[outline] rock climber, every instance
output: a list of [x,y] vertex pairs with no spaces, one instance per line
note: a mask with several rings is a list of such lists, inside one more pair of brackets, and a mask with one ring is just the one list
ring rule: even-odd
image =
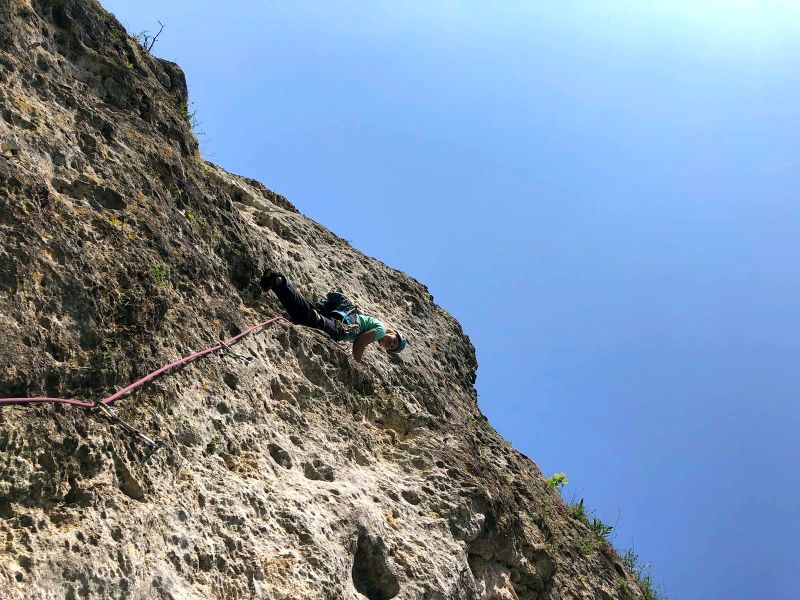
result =
[[352,352],[356,360],[361,362],[366,347],[373,342],[377,342],[380,347],[391,353],[399,353],[406,347],[408,338],[397,330],[386,328],[383,322],[372,316],[353,311],[349,314],[333,311],[327,315],[321,314],[319,310],[301,294],[283,274],[266,269],[260,281],[261,290],[273,290],[288,313],[293,323],[318,329],[326,333],[335,341],[344,341],[353,342]]

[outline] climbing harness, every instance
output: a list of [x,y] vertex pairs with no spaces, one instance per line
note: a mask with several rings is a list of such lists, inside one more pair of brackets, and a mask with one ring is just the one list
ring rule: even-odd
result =
[[231,347],[243,338],[257,331],[268,327],[278,322],[283,322],[291,327],[292,323],[280,315],[266,321],[252,326],[235,336],[171,362],[154,371],[111,395],[96,402],[85,401],[74,399],[43,397],[19,398],[0,398],[0,407],[8,405],[22,405],[40,403],[65,404],[99,412],[110,421],[116,423],[127,433],[137,438],[149,446],[150,450],[150,455],[163,446],[163,442],[149,437],[122,419],[110,405],[129,393],[169,371],[195,361],[207,355],[224,349],[236,357],[250,362],[251,358],[234,352]]

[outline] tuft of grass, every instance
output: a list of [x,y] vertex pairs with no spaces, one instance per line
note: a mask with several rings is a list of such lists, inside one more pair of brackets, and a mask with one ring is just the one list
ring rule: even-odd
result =
[[587,512],[583,498],[579,502],[567,504],[567,511],[572,517],[582,522],[600,538],[606,538],[613,531],[613,526],[607,524],[597,517],[591,512]]
[[[666,594],[663,593],[660,585],[654,584],[652,573],[652,565],[649,563],[641,564],[638,556],[632,547],[626,550],[621,556],[621,560],[623,564],[635,577],[645,600],[668,600]],[[623,588],[628,594],[627,586],[623,583]]]
[[453,319],[452,315],[450,314],[448,310],[442,307],[439,306],[435,306],[436,310],[443,315],[448,318]]
[[161,287],[165,286],[168,281],[169,277],[169,273],[170,269],[168,265],[161,263],[162,264],[155,265],[150,268],[149,271],[150,276],[154,279],[157,286]]
[[595,535],[586,535],[578,538],[576,544],[576,548],[583,556],[588,556],[595,552],[600,545],[600,541]]
[[[613,526],[606,524],[591,511],[587,511],[582,497],[578,502],[572,501],[565,503],[568,514],[573,518],[581,522],[591,530],[592,534],[578,537],[574,547],[582,554],[586,556],[594,552],[603,540],[608,541],[608,537],[613,530]],[[666,594],[662,592],[660,585],[654,584],[652,575],[651,564],[640,564],[638,555],[631,549],[627,549],[621,556],[621,561],[624,566],[634,577],[645,600],[668,600]],[[567,484],[565,473],[557,473],[546,479],[548,488],[552,490],[559,489]],[[624,578],[619,578],[618,583],[627,600],[632,600],[637,597]]]
[[194,112],[190,111],[188,100],[187,98],[176,97],[176,107],[178,110],[179,114],[183,120],[190,124],[192,119],[194,116]]
[[114,42],[118,43],[122,43],[126,37],[119,29],[113,28],[108,33],[109,38]]
[[588,515],[586,511],[583,498],[581,498],[579,502],[575,503],[567,503],[567,510],[568,514],[574,518],[580,521],[588,526],[589,522]]
[[637,600],[636,596],[624,577],[617,578],[617,582],[625,596],[625,600]]
[[613,526],[607,524],[598,518],[593,516],[591,522],[589,526],[596,535],[603,538],[607,538],[608,536],[613,530]]
[[173,96],[174,104],[180,116],[188,125],[194,135],[201,135],[204,133],[199,130],[201,124],[196,115],[196,108],[194,107],[194,103],[189,103],[188,98],[177,94]]
[[123,220],[119,219],[115,217],[110,217],[107,221],[110,225],[124,234],[131,240],[135,240],[138,236],[135,228],[130,225]]
[[173,183],[169,189],[169,193],[172,200],[175,204],[179,204],[181,202],[183,195],[183,191]]

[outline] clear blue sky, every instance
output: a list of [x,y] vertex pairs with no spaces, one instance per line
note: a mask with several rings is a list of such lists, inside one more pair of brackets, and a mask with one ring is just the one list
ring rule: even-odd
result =
[[549,473],[566,471],[573,492],[615,527],[615,544],[622,549],[634,545],[673,600],[795,600],[797,589],[800,489],[798,340],[800,293],[800,3],[741,1],[317,2],[104,1],[133,33],[166,25],[153,53],[182,65],[204,131],[203,154],[230,171],[256,178],[365,252],[428,284],[436,300],[459,319],[478,350],[480,406],[500,433]]

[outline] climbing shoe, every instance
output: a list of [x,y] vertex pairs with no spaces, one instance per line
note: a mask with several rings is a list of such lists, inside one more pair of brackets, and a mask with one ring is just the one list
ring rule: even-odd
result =
[[263,291],[275,290],[281,288],[285,284],[286,278],[281,274],[268,269],[263,274],[260,281],[260,286]]

